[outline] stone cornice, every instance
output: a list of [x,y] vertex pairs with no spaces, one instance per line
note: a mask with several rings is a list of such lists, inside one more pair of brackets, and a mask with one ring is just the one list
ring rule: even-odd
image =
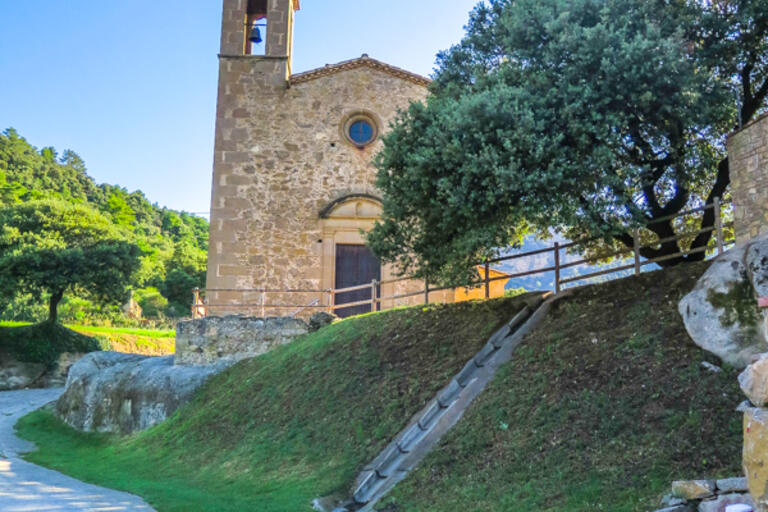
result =
[[366,67],[377,70],[407,81],[426,87],[431,83],[431,80],[425,77],[385,63],[369,57],[366,53],[361,57],[345,61],[335,64],[330,64],[320,68],[292,75],[290,78],[290,84],[295,85],[338,73],[363,67]]
[[768,112],[766,112],[756,117],[756,118],[745,124],[740,128],[733,131],[728,134],[727,137],[729,139],[733,136],[741,132],[762,121],[766,118],[768,118]]
[[240,54],[232,55],[224,54],[220,54],[217,56],[221,59],[232,59],[255,60],[282,60],[284,61],[290,58],[287,56],[276,56],[254,55],[238,55]]

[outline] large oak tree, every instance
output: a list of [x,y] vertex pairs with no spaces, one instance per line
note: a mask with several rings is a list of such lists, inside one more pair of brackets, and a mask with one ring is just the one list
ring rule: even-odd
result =
[[[768,92],[768,0],[490,0],[473,10],[464,40],[440,55],[430,98],[400,114],[378,158],[378,187],[385,193],[383,218],[369,235],[368,242],[383,259],[398,263],[402,271],[445,278],[467,277],[466,269],[530,232],[558,231],[571,238],[599,237],[602,244],[632,246],[632,231],[643,225],[659,240],[691,227],[663,218],[691,207],[703,206],[726,194],[730,180],[724,137],[765,109]],[[712,234],[708,232],[684,242],[673,241],[642,249],[642,256],[652,258],[706,246]],[[702,258],[703,252],[667,259],[665,266]],[[697,228],[714,224],[711,209],[694,219]]]

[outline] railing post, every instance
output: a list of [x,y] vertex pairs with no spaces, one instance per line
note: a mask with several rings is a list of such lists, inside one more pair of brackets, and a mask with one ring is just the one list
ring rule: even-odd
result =
[[641,270],[640,251],[641,246],[640,241],[640,233],[639,229],[635,229],[633,236],[633,241],[634,263],[634,267],[635,275],[639,275]]
[[425,287],[424,304],[428,304],[429,302],[429,282],[427,277],[424,281]]
[[559,242],[555,242],[554,245],[555,272],[555,293],[560,293],[560,247]]
[[377,292],[377,280],[373,279],[371,283],[371,312],[375,312],[376,310]]
[[328,290],[329,296],[329,312],[330,314],[334,314],[335,308],[335,289],[332,288]]
[[266,318],[266,307],[265,309],[266,292],[262,290],[261,297],[261,316],[262,318]]
[[724,245],[722,227],[721,206],[721,202],[719,197],[715,197],[713,204],[715,219],[716,239],[718,255],[721,255],[724,251]]
[[489,270],[489,263],[486,262],[484,266],[485,275],[484,278],[485,284],[484,282],[485,290],[485,297],[486,299],[490,298],[490,291]]
[[200,301],[200,289],[197,287],[193,289],[193,302],[191,312],[193,320],[194,319],[200,318],[200,305],[199,307]]

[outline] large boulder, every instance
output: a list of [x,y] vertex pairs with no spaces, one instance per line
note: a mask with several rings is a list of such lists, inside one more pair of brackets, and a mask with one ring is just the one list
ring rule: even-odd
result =
[[85,431],[128,433],[150,427],[159,423],[191,399],[194,393],[208,378],[228,367],[231,361],[221,361],[215,364],[202,366],[186,365],[175,365],[173,356],[157,357],[111,352],[95,352],[87,355],[71,367],[67,380],[65,392],[56,403],[55,412],[63,420],[74,428]]
[[768,340],[766,336],[766,313],[757,308],[757,297],[768,296],[768,234],[744,244],[737,246],[715,259],[691,292],[680,301],[679,310],[689,334],[697,345],[715,354],[725,361],[739,368],[747,366],[755,355],[768,351]]

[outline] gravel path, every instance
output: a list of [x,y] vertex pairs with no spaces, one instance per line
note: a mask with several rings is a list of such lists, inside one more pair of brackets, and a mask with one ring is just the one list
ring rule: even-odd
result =
[[64,389],[34,389],[17,391],[0,392],[0,511],[4,512],[111,511],[137,511],[150,512],[154,510],[141,499],[133,495],[84,483],[59,473],[27,462],[20,458],[20,454],[34,450],[34,444],[17,438],[13,427],[20,417],[58,398]]

